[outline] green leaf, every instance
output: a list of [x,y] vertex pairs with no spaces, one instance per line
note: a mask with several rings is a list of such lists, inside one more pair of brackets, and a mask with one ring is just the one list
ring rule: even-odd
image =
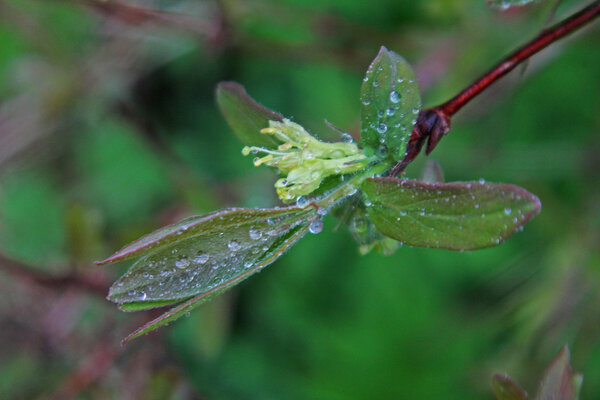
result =
[[119,304],[119,309],[123,311],[129,312],[147,310],[155,308],[163,307],[177,303],[183,301],[183,299],[179,299],[175,300],[155,301],[145,301],[126,303]]
[[579,391],[583,378],[581,374],[574,374],[570,362],[570,354],[567,346],[565,346],[550,364],[546,370],[537,395],[535,400],[577,400]]
[[523,6],[533,2],[537,0],[487,0],[488,4],[503,9],[507,9],[511,7],[519,6]]
[[414,72],[408,63],[400,56],[382,46],[379,53],[368,69],[361,88],[361,143],[363,147],[378,149],[384,144],[387,148],[387,155],[396,160],[402,159],[405,154],[409,138],[411,134],[421,107],[420,92]]
[[497,399],[498,400],[529,400],[527,393],[514,381],[508,376],[504,374],[494,374],[492,381],[492,388]]
[[185,220],[177,224],[160,229],[125,247],[102,263],[114,261],[135,256],[143,256],[110,289],[108,299],[119,304],[123,310],[130,311],[159,307],[181,301],[186,301],[152,321],[129,336],[126,341],[172,321],[201,303],[217,295],[270,264],[305,234],[311,222],[318,217],[315,208],[289,207],[273,209],[228,209]]
[[368,178],[362,185],[369,215],[374,224],[383,234],[412,246],[432,247],[456,250],[470,250],[495,246],[510,236],[530,219],[539,212],[541,205],[538,198],[523,189],[513,185],[481,182],[461,182],[446,184],[430,184],[417,181],[392,178]]
[[217,102],[222,113],[230,126],[241,141],[248,146],[255,146],[273,149],[277,147],[281,143],[270,135],[261,134],[260,130],[268,127],[270,120],[282,121],[284,116],[261,105],[251,98],[246,92],[243,86],[235,82],[222,82],[217,85],[216,94]]

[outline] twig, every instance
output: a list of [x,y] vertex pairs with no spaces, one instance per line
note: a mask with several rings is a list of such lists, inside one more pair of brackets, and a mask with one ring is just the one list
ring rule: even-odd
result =
[[78,394],[99,379],[114,363],[117,356],[117,353],[109,341],[103,341],[88,353],[89,357],[85,358],[78,367],[59,388],[54,394],[47,398],[47,400],[59,400],[75,398]]
[[106,282],[97,278],[87,275],[73,273],[58,275],[54,275],[39,271],[33,269],[29,266],[0,254],[0,269],[22,279],[30,281],[42,286],[58,290],[69,288],[74,288],[98,295],[103,298],[107,295],[109,286]]
[[426,154],[431,153],[443,136],[449,132],[451,117],[456,113],[466,104],[499,79],[507,74],[530,57],[556,41],[579,29],[600,15],[600,0],[596,0],[588,6],[564,20],[541,32],[538,36],[515,51],[453,98],[440,105],[421,111],[416,124],[410,137],[406,155],[391,171],[390,175],[395,176],[401,173],[406,167],[419,153],[425,141],[428,140]]

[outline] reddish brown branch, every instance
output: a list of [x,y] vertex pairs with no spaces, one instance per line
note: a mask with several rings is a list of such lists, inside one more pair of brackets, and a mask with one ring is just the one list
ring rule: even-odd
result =
[[59,290],[69,288],[75,288],[87,292],[93,293],[104,298],[108,292],[109,285],[103,280],[88,274],[79,274],[73,273],[58,275],[54,275],[32,269],[32,268],[17,261],[0,254],[0,269],[12,275],[31,282],[41,286]]
[[551,44],[585,25],[600,14],[600,0],[595,2],[563,21],[545,30],[535,38],[514,52],[456,96],[438,107],[448,116],[452,116],[466,104],[484,90],[530,57]]
[[495,82],[535,54],[551,44],[582,27],[600,15],[600,0],[598,0],[564,20],[543,31],[538,36],[515,51],[453,98],[438,106],[422,111],[414,128],[410,138],[406,156],[394,167],[390,173],[393,177],[403,171],[409,163],[413,161],[419,153],[425,141],[428,140],[426,154],[430,153],[436,146],[443,136],[449,132],[451,117],[470,101]]

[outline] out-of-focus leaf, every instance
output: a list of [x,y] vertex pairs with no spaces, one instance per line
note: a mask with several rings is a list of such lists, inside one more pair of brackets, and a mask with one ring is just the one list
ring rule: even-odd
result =
[[488,4],[503,9],[507,9],[511,7],[518,6],[523,6],[538,0],[487,0]]
[[444,176],[443,171],[440,165],[437,161],[433,160],[428,160],[419,178],[420,181],[428,183],[440,183],[444,182]]
[[[368,69],[361,88],[361,145],[378,150],[382,145],[387,147],[388,155],[396,160],[402,159],[405,155],[407,144],[421,107],[421,102],[419,89],[415,75],[409,64],[400,56],[382,46],[379,53]],[[386,151],[381,151],[382,157]]]
[[535,400],[577,400],[579,391],[583,377],[579,374],[574,374],[570,362],[570,354],[567,346],[565,346],[554,359],[550,364],[546,370],[537,395]]
[[513,380],[507,375],[503,374],[494,374],[492,381],[492,387],[495,394],[498,400],[529,400],[527,393]]
[[216,93],[217,102],[227,122],[241,141],[246,145],[269,148],[275,148],[281,143],[270,135],[261,134],[260,130],[269,126],[269,120],[283,121],[283,115],[266,108],[255,101],[247,94],[243,86],[235,82],[222,82],[217,86]]
[[393,254],[399,246],[398,242],[383,235],[375,226],[369,218],[360,192],[348,197],[336,205],[331,211],[334,216],[340,220],[340,225],[345,224],[352,236],[359,246],[359,252],[364,255],[374,249],[388,255]]
[[460,182],[448,184],[430,184],[417,181],[392,178],[368,178],[362,185],[370,218],[382,233],[392,238],[413,246],[431,247],[458,250],[470,250],[494,246],[506,239],[530,219],[539,212],[541,205],[538,198],[525,190],[514,185],[479,182]]
[[170,322],[189,311],[194,307],[243,280],[272,262],[304,235],[310,224],[318,216],[314,208],[289,207],[276,209],[227,209],[188,219],[150,234],[133,243],[101,263],[109,262],[135,256],[143,256],[110,289],[108,298],[125,310],[130,311],[162,306],[185,300],[183,304],[174,308],[130,335],[126,341]]

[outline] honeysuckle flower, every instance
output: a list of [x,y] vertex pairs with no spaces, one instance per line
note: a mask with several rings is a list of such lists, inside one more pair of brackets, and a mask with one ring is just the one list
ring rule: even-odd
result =
[[265,154],[261,157],[254,158],[254,166],[266,165],[277,168],[283,177],[276,182],[275,186],[278,196],[285,202],[290,202],[301,196],[310,194],[318,188],[323,180],[329,176],[356,172],[366,167],[369,161],[366,155],[353,142],[341,142],[331,143],[320,141],[308,133],[302,126],[287,119],[280,121],[269,121],[269,127],[262,129],[261,133],[271,135],[281,142],[275,151],[263,147],[247,146],[242,149],[243,155],[256,154]]

